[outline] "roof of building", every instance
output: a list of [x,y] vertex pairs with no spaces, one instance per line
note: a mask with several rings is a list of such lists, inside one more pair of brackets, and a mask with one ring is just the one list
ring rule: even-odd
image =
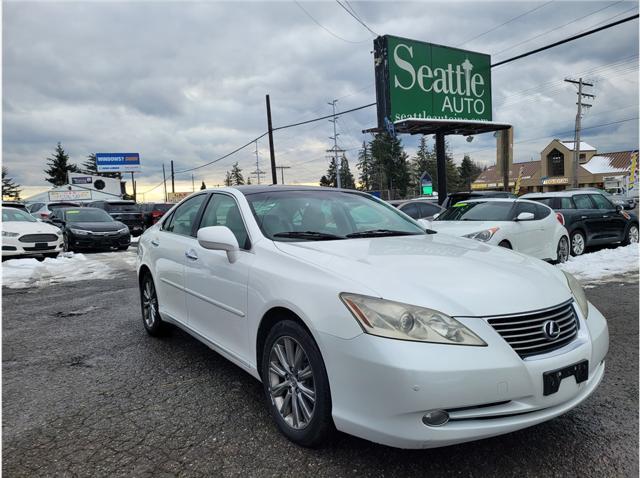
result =
[[[521,167],[523,168],[522,179],[527,179],[531,177],[535,174],[540,171],[540,160],[536,161],[533,161],[517,163],[513,163],[509,171],[509,178],[517,178]],[[498,173],[495,165],[489,167],[479,175],[475,182],[485,182],[489,183],[502,181],[502,175]]]
[[[580,141],[580,151],[596,151],[596,148],[592,146],[585,142]],[[575,141],[559,141],[567,148],[572,151],[574,150]]]
[[599,174],[622,173],[629,171],[631,163],[631,158],[633,151],[619,151],[621,152],[602,153],[594,156],[587,162],[581,165],[587,171],[592,174]]

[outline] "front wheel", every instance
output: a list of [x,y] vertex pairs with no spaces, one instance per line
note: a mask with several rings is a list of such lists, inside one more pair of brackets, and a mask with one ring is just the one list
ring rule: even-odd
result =
[[271,330],[266,340],[262,355],[261,375],[268,407],[271,415],[280,431],[289,439],[299,445],[307,447],[319,446],[327,440],[334,428],[331,413],[331,401],[328,378],[322,357],[318,348],[310,334],[300,325],[294,321],[286,320],[276,324]]
[[165,324],[161,319],[159,312],[157,294],[153,280],[148,272],[142,280],[140,286],[141,306],[143,322],[145,329],[149,335],[154,336],[161,335],[165,328]]
[[584,253],[586,246],[586,242],[585,237],[583,233],[579,231],[574,231],[571,236],[571,255],[576,256],[582,255]]
[[66,252],[73,252],[73,248],[71,246],[69,242],[68,236],[65,234],[63,237],[63,251]]
[[566,262],[569,258],[570,253],[569,250],[569,244],[568,240],[566,236],[562,236],[559,241],[557,246],[557,250],[556,263],[562,263]]
[[638,243],[639,241],[639,232],[638,225],[632,224],[629,228],[625,237],[625,240],[623,241],[623,245],[627,245],[633,243]]

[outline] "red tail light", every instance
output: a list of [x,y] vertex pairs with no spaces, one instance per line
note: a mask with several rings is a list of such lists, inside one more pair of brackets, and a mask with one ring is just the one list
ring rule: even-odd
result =
[[556,215],[556,217],[559,223],[563,225],[565,225],[565,219],[562,213],[557,212]]
[[43,218],[43,219],[48,218],[49,214],[45,212],[42,212],[38,214]]
[[163,212],[158,210],[155,210],[151,212],[152,224],[154,224],[162,217],[164,213]]

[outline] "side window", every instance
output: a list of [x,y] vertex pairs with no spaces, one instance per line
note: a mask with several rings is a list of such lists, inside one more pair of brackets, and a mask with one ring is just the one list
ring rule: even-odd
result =
[[552,211],[548,208],[541,205],[535,205],[535,214],[534,218],[535,220],[539,220],[544,218],[548,216],[551,212]]
[[251,247],[248,234],[245,227],[240,211],[234,198],[223,194],[214,193],[211,198],[204,212],[200,223],[199,228],[214,226],[226,226],[232,231],[236,238],[241,249],[247,250]]
[[434,205],[430,204],[421,203],[419,204],[418,204],[420,212],[420,218],[424,218],[427,217],[432,216],[440,212],[440,208]]
[[579,195],[572,196],[577,209],[594,209],[594,206],[593,206],[591,201],[587,195],[583,194]]
[[575,209],[572,199],[569,197],[562,197],[557,199],[561,200],[560,201],[560,205],[559,209]]
[[418,219],[420,216],[418,205],[414,203],[410,203],[401,208],[401,211],[409,216],[414,219]]
[[526,212],[534,214],[534,219],[538,219],[539,218],[535,217],[536,213],[536,208],[537,206],[535,204],[522,202],[518,202],[515,209],[514,220],[520,214],[524,212]]
[[597,209],[604,209],[608,210],[610,209],[614,209],[614,207],[610,201],[607,198],[600,194],[592,194],[590,196],[592,200],[595,204]]
[[201,194],[186,201],[178,207],[164,228],[166,231],[188,236],[192,235],[192,229],[197,215],[203,202],[206,197],[206,194]]

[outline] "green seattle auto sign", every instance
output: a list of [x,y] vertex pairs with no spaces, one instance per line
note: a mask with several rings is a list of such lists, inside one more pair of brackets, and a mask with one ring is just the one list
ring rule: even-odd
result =
[[485,121],[492,121],[490,56],[484,54],[386,35],[374,40],[376,68],[376,89],[378,104],[378,121],[380,128],[387,122],[394,122],[410,119],[439,119]]

